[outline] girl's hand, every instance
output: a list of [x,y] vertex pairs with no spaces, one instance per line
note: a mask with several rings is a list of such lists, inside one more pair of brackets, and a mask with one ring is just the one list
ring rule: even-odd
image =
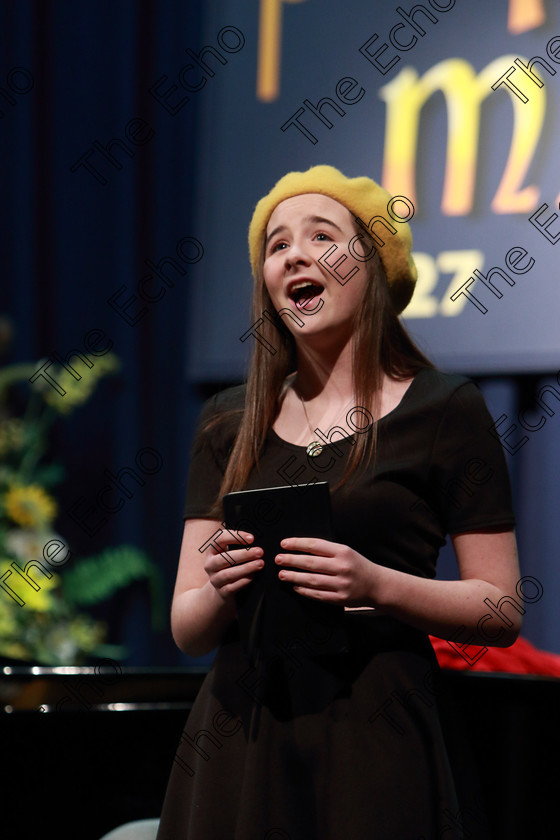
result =
[[[263,551],[260,547],[250,545],[254,538],[252,534],[241,531],[222,531],[207,550],[207,557],[204,564],[204,568],[212,585],[223,600],[230,601],[234,593],[251,582],[255,573],[264,568]],[[234,549],[226,552],[226,547],[233,544],[242,544],[244,548]]]
[[285,553],[277,554],[274,561],[279,565],[290,568],[279,570],[279,579],[293,585],[294,591],[306,597],[347,606],[375,606],[375,587],[379,572],[379,566],[346,545],[316,538],[293,537],[281,540],[281,547],[287,551],[291,550],[309,552],[301,555]]

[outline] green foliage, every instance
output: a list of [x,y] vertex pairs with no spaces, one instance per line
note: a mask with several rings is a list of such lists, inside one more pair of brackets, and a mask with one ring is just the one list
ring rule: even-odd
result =
[[[120,370],[120,362],[114,354],[108,353],[100,357],[89,356],[90,363],[77,380],[65,367],[56,367],[53,374],[65,392],[61,396],[40,376],[32,386],[29,381],[41,363],[11,365],[0,369],[0,577],[8,575],[12,589],[0,591],[0,656],[48,665],[77,665],[89,657],[125,658],[126,649],[107,640],[107,626],[86,612],[88,607],[113,597],[117,592],[140,581],[147,583],[150,591],[152,628],[160,631],[165,625],[163,587],[159,570],[143,551],[129,546],[109,547],[96,556],[75,559],[62,569],[58,567],[50,577],[39,576],[37,587],[32,587],[20,576],[15,577],[11,563],[15,562],[22,568],[41,557],[45,544],[54,539],[71,548],[54,527],[59,505],[51,489],[63,480],[65,472],[62,464],[48,462],[49,434],[53,425],[88,402],[102,379]],[[22,394],[26,397],[24,410],[21,414]],[[10,399],[17,393],[18,400]]]
[[65,475],[65,471],[62,465],[55,463],[43,466],[39,466],[35,469],[34,480],[37,483],[47,487],[53,486],[60,483],[63,479]]
[[149,582],[152,604],[152,622],[155,630],[163,627],[163,603],[161,579],[159,571],[144,552],[131,546],[108,547],[99,555],[76,560],[61,576],[64,596],[67,602],[77,607],[92,605],[108,599],[121,589],[138,580],[145,579]]

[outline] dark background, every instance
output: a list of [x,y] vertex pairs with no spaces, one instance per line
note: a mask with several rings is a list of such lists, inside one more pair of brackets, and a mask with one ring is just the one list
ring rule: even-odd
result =
[[[120,374],[106,379],[88,404],[57,423],[50,455],[65,462],[66,478],[57,495],[61,513],[55,525],[79,555],[92,554],[106,546],[127,543],[145,549],[164,572],[166,604],[170,604],[182,532],[182,513],[191,442],[202,400],[216,390],[243,378],[243,365],[200,378],[200,359],[238,355],[237,337],[247,329],[250,291],[248,258],[230,254],[228,232],[244,245],[252,204],[285,171],[328,161],[344,169],[343,162],[327,143],[300,153],[273,121],[274,140],[255,131],[249,115],[253,106],[259,3],[107,0],[93,2],[4,0],[0,4],[0,85],[14,101],[0,97],[0,165],[3,186],[0,207],[1,307],[15,329],[11,349],[2,362],[31,362],[84,349],[84,337],[93,329],[103,330],[123,364]],[[515,455],[508,455],[514,491],[522,574],[538,577],[545,593],[538,603],[527,606],[523,635],[541,647],[560,653],[560,633],[555,616],[560,587],[557,565],[559,481],[559,420],[554,399],[548,401],[554,413]],[[110,621],[112,640],[125,642],[131,652],[126,664],[177,665],[190,661],[176,650],[168,628],[155,634],[150,627],[147,588],[139,583],[100,611]],[[228,64],[172,116],[148,91],[162,75],[175,84],[188,48],[198,51],[228,25],[242,29],[247,42],[241,51],[227,56]],[[92,497],[104,484],[103,471],[133,467],[136,453],[145,446],[155,448],[164,460],[162,469],[133,491],[133,496],[92,538],[65,512],[80,496]],[[522,408],[536,423],[535,398],[543,384],[558,384],[559,364],[526,372],[468,370],[480,383],[495,420],[505,413],[513,424]],[[124,285],[123,301],[137,293],[138,282],[151,271],[145,262],[177,257],[176,245],[184,237],[195,237],[205,246],[202,260],[179,277],[167,263],[166,275],[175,283],[135,324],[121,316],[107,301]],[[339,42],[331,43],[324,56],[308,54],[313,79],[299,90],[283,91],[282,113],[286,120],[304,97],[330,94],[338,77],[350,72]],[[474,62],[480,43],[462,34],[450,13],[445,25],[454,29],[453,41],[445,37],[444,23],[398,66],[464,53]],[[494,47],[495,53],[541,55],[558,19],[552,3],[537,3],[549,17],[530,32],[530,46],[506,31],[507,1],[491,7],[502,20],[504,43]],[[283,7],[301,47],[302,27],[336,26],[329,9],[344,18],[341,4],[309,1]],[[95,142],[107,145],[115,137],[128,144],[132,157],[115,144],[112,151],[122,168],[110,164],[97,149],[91,158],[106,181],[105,185],[78,163]],[[200,301],[218,306],[221,288],[224,301],[240,301],[226,330],[200,320]],[[339,136],[352,175],[363,139],[357,112]],[[383,34],[396,19],[394,9],[386,4],[373,14],[370,3],[356,44],[376,30]],[[516,243],[507,232],[511,217],[499,217],[488,235],[494,243],[486,268]],[[519,297],[508,329],[516,332],[521,350],[540,327],[538,316],[528,323]],[[541,170],[541,181],[553,181],[553,196],[557,194],[557,140],[549,140],[545,151],[551,172]],[[236,138],[242,125],[246,144],[242,153],[228,147],[228,129],[221,119],[234,113]],[[558,308],[558,297],[545,284],[541,302],[543,319]],[[24,85],[25,75],[9,73],[20,66],[33,76],[33,88],[18,95],[8,86]],[[486,3],[457,3],[458,22],[474,6],[486,10]],[[368,161],[368,173],[379,180],[381,151]],[[442,559],[442,577],[456,573],[448,551]],[[480,36],[495,37],[480,13],[476,18]],[[559,77],[548,84],[549,101],[559,101]],[[368,93],[389,80],[369,73]],[[472,318],[467,324],[472,345],[482,346]],[[285,29],[282,49],[285,66],[290,67],[290,46]],[[539,247],[558,262],[553,246],[542,239]],[[557,283],[557,268],[536,278]],[[135,136],[131,120],[144,119],[143,130]],[[237,180],[247,185],[243,199],[238,199]],[[282,144],[282,156],[273,156],[271,143]],[[135,301],[127,312],[138,316],[142,304]],[[318,85],[332,61],[328,84]],[[489,62],[487,41],[479,67]],[[226,217],[212,213],[223,201]],[[442,232],[434,222],[432,239]],[[519,428],[509,442],[521,439]]]

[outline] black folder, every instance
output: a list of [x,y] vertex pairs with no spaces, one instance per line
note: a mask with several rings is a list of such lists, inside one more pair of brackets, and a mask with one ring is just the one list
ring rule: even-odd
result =
[[[328,482],[318,482],[306,485],[284,486],[234,492],[223,495],[224,523],[227,529],[251,532],[255,538],[251,545],[263,547],[265,565],[254,577],[251,583],[236,593],[236,600],[241,641],[250,660],[254,663],[264,658],[288,656],[296,648],[310,656],[318,657],[343,652],[347,646],[347,637],[343,625],[344,607],[294,593],[292,584],[279,580],[278,573],[282,567],[275,563],[276,553],[302,553],[280,548],[280,541],[286,537],[316,537],[334,541],[334,535],[330,495]],[[231,549],[243,547],[231,544]]]

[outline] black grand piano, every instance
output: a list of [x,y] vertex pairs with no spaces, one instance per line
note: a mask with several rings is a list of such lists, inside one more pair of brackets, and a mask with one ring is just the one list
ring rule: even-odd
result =
[[[2,804],[0,836],[3,840],[27,840],[47,836],[62,840],[97,840],[110,830],[129,821],[158,817],[181,731],[208,667],[155,668],[122,668],[121,674],[104,667],[31,667],[12,665],[0,668],[0,692],[2,763]],[[548,840],[559,835],[557,807],[560,796],[560,679],[534,676],[450,671],[443,671],[443,679],[456,707],[464,716],[483,785],[483,791],[496,840]]]

